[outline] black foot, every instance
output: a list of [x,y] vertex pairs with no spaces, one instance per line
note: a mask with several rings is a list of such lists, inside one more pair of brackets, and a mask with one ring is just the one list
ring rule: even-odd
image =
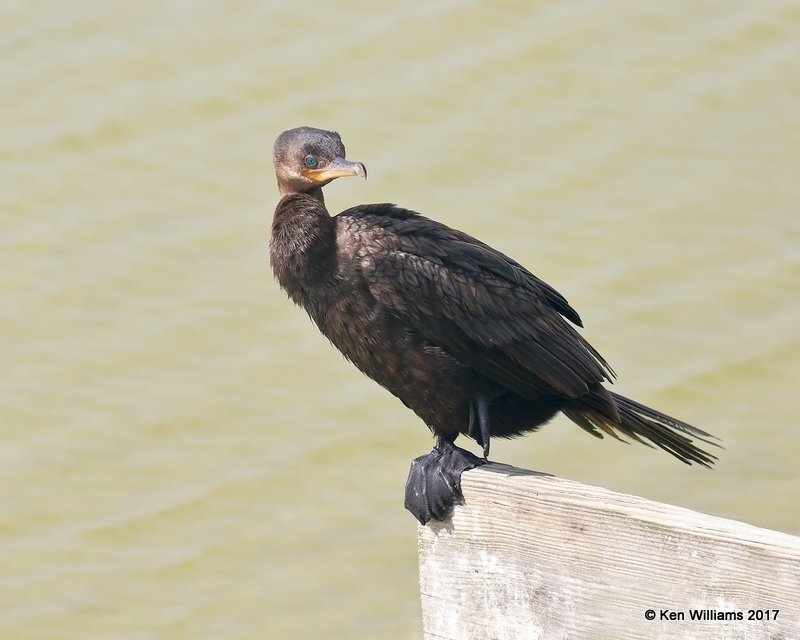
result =
[[463,472],[488,462],[465,450],[455,446],[451,441],[437,437],[436,443],[431,453],[417,458],[412,461],[408,478],[406,484],[404,505],[415,517],[423,525],[432,519],[443,520],[450,509],[462,499],[460,479]]

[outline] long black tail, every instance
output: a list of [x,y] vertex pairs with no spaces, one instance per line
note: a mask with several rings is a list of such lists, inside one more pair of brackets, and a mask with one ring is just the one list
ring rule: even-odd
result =
[[603,437],[603,432],[621,440],[620,433],[648,446],[655,445],[687,464],[697,463],[710,469],[717,457],[693,444],[693,440],[698,440],[713,446],[719,446],[715,436],[630,399],[607,390],[600,386],[579,399],[580,404],[563,411],[572,421],[597,437]]

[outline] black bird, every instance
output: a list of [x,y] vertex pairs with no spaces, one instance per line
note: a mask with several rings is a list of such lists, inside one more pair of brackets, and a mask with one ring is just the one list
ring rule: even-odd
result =
[[[359,205],[331,218],[325,206],[322,187],[340,176],[368,176],[364,164],[345,160],[345,149],[338,133],[303,126],[282,133],[275,142],[273,158],[280,195],[271,227],[270,264],[279,283],[293,301],[305,309],[321,331],[356,367],[395,395],[427,424],[436,437],[432,452],[413,461],[406,487],[405,505],[421,523],[444,518],[449,508],[460,499],[460,473],[485,462],[491,437],[510,438],[536,429],[560,411],[595,437],[624,435],[644,444],[653,443],[685,463],[710,467],[716,457],[694,445],[692,438],[714,445],[711,434],[606,389],[603,385],[615,376],[606,361],[571,325],[583,326],[579,315],[558,292],[515,261],[469,235],[413,212],[390,204]],[[459,433],[472,437],[483,449],[483,459],[453,445]]]

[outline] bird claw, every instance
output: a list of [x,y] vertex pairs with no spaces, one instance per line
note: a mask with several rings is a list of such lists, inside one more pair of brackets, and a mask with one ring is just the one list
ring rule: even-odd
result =
[[418,457],[412,461],[406,485],[404,507],[411,512],[420,523],[424,525],[432,519],[443,520],[454,505],[461,502],[463,498],[461,491],[460,480],[463,472],[484,464],[488,461],[456,446],[448,440],[439,437],[431,453]]

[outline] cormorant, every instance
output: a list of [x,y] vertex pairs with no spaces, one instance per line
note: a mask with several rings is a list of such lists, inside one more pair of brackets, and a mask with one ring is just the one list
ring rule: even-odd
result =
[[[491,437],[510,438],[536,429],[560,411],[593,436],[627,436],[644,444],[652,443],[684,462],[710,467],[716,457],[693,444],[692,438],[714,444],[706,432],[606,389],[603,385],[615,376],[609,364],[571,325],[583,326],[579,315],[557,291],[510,258],[473,237],[407,209],[390,204],[357,205],[331,218],[325,206],[322,187],[340,176],[368,176],[364,164],[346,160],[344,146],[338,133],[302,126],[282,133],[274,144],[273,158],[280,195],[271,227],[270,262],[278,282],[294,302],[304,308],[320,330],[354,365],[397,397],[429,426],[436,438],[432,452],[413,461],[406,486],[405,505],[421,523],[444,518],[449,508],[460,499],[460,473],[486,462]],[[453,445],[459,433],[474,439],[483,449],[484,459]]]

